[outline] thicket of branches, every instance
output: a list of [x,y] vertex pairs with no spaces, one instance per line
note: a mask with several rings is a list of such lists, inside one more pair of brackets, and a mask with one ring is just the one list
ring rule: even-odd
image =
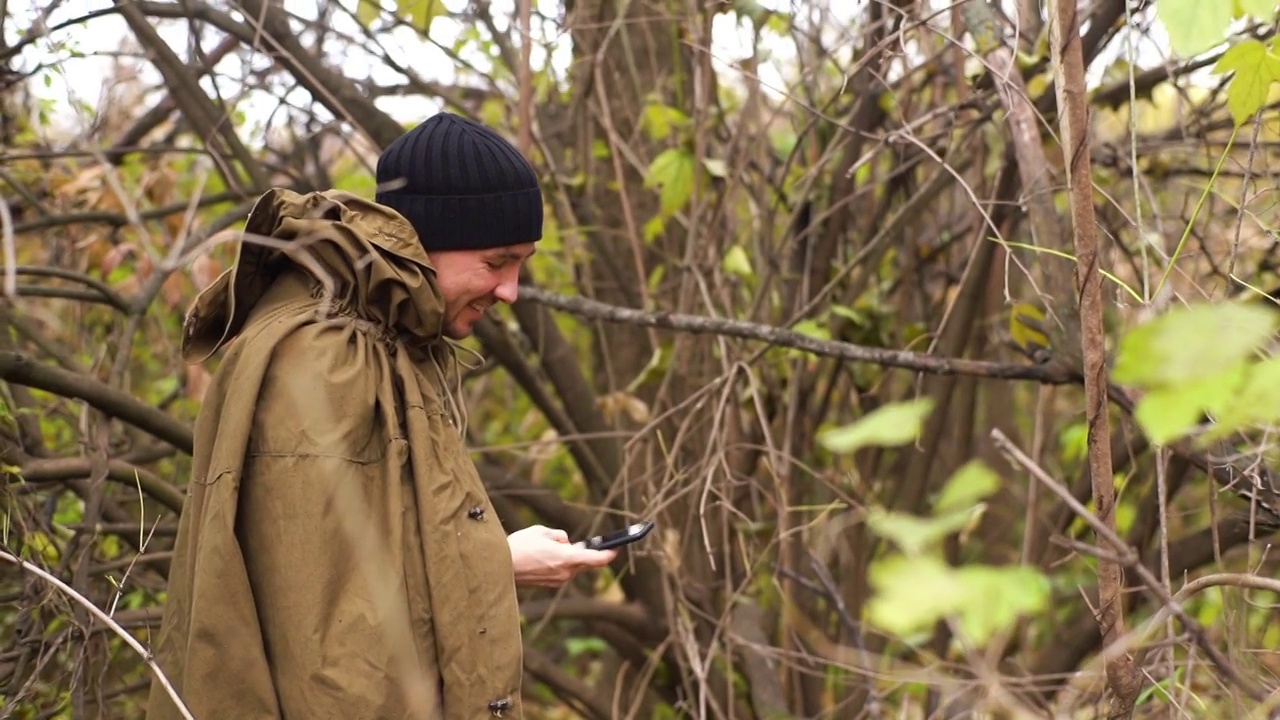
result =
[[[547,234],[517,304],[480,324],[474,344],[488,360],[468,377],[471,447],[508,530],[539,522],[579,535],[645,517],[659,527],[603,577],[522,596],[531,718],[959,717],[989,711],[1003,717],[1246,717],[1267,711],[1280,671],[1273,536],[1280,527],[1280,493],[1266,427],[1199,441],[1152,437],[1139,390],[1106,381],[1126,332],[1187,302],[1268,303],[1277,282],[1272,172],[1280,130],[1272,107],[1244,118],[1221,73],[1223,47],[1187,59],[1165,52],[1153,2],[840,2],[517,2],[116,0],[88,12],[72,2],[0,2],[0,221],[4,250],[0,406],[5,558],[0,617],[0,717],[140,717],[151,671],[121,632],[146,645],[161,613],[169,557],[188,473],[192,423],[215,366],[185,366],[176,351],[186,305],[234,259],[236,231],[256,196],[272,186],[372,193],[377,150],[439,107],[479,118],[509,133],[540,170],[548,206]],[[1206,331],[1175,352],[1128,355],[1129,367],[1213,365],[1226,342]],[[1234,37],[1271,43],[1273,26],[1244,18]]]

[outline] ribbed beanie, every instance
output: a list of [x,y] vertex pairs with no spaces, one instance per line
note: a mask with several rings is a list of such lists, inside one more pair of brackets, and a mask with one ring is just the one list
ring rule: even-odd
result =
[[536,241],[542,238],[543,216],[542,196],[536,173],[527,159],[510,143],[492,129],[468,119],[446,112],[433,116],[392,142],[379,157],[376,169],[376,202],[396,210],[410,222],[427,250],[485,249]]

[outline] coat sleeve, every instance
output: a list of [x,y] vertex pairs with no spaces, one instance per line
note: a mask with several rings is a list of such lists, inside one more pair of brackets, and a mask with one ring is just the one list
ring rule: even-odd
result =
[[437,718],[440,692],[421,555],[411,485],[405,481],[392,381],[383,345],[346,326],[329,324],[303,327],[278,345],[261,391],[241,491],[237,533],[241,541],[282,718]]

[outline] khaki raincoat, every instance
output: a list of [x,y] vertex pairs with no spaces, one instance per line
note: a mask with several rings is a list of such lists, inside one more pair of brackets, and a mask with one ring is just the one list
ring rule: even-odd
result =
[[[154,646],[158,662],[197,720],[462,720],[521,717],[522,646],[512,567],[506,537],[461,439],[455,357],[441,334],[443,308],[426,255],[409,224],[394,211],[346,193],[272,190],[251,211],[236,265],[199,296],[187,318],[182,348],[187,361],[201,362],[226,345],[226,352],[197,421],[191,488],[180,523],[164,619]],[[160,683],[152,683],[149,720],[180,718]]]

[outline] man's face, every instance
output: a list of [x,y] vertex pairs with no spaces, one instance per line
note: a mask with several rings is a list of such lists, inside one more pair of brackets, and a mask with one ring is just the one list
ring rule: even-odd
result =
[[513,303],[517,300],[520,268],[535,251],[533,242],[516,245],[483,250],[428,251],[429,258],[437,271],[437,285],[445,302],[444,335],[454,339],[463,339],[471,334],[474,323],[480,319],[488,307],[499,302]]

